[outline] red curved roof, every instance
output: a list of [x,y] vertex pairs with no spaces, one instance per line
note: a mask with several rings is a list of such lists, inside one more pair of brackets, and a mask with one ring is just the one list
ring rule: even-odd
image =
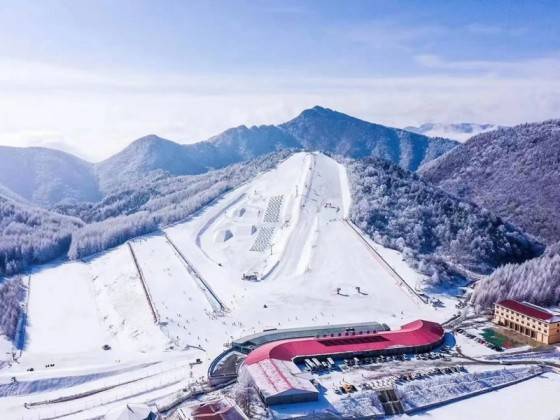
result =
[[374,333],[369,334],[349,333],[341,336],[284,340],[264,344],[251,352],[245,360],[245,365],[251,365],[267,359],[274,359],[286,361],[291,361],[295,358],[332,355],[344,353],[353,353],[374,351],[402,347],[409,347],[413,348],[438,344],[443,339],[444,329],[437,323],[422,320],[418,320],[402,326],[400,330]]

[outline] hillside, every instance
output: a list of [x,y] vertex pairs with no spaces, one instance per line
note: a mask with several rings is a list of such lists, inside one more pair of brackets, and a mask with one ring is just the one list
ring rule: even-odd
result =
[[354,203],[351,214],[352,220],[378,243],[402,251],[420,271],[431,276],[434,282],[441,280],[447,265],[463,267],[475,272],[488,274],[502,264],[522,261],[539,255],[543,248],[520,230],[487,211],[475,205],[452,196],[423,180],[414,174],[381,159],[369,158],[350,162],[349,169]]
[[528,301],[540,305],[548,306],[560,304],[560,242],[548,247],[545,253],[540,257],[525,262],[521,264],[508,264],[499,268],[488,278],[477,284],[471,300],[477,307],[488,308],[496,302],[505,299],[514,299],[522,301]]
[[0,276],[9,275],[22,271],[31,265],[45,262],[61,256],[65,255],[70,245],[72,232],[84,225],[80,220],[16,202],[7,198],[0,196]]
[[94,166],[99,178],[100,187],[105,193],[121,186],[123,182],[133,181],[149,175],[180,175],[201,173],[205,171],[204,166],[194,157],[190,155],[185,147],[172,141],[161,138],[155,135],[149,135],[136,140],[120,152]]
[[30,202],[43,206],[49,206],[62,201],[94,201],[101,198],[92,164],[67,153],[51,149],[35,147],[24,148],[0,146],[0,191],[4,190],[6,196],[14,198],[18,196]]
[[424,179],[459,197],[472,201],[490,210],[549,244],[560,240],[560,220],[558,216],[560,201],[560,120],[552,120],[547,122],[520,125],[512,128],[505,128],[475,136],[461,147],[451,151],[446,155],[422,168],[420,172]]
[[317,106],[302,112],[297,118],[278,126],[298,139],[304,149],[326,152],[353,158],[361,158],[371,156],[381,158],[397,164],[403,168],[414,171],[423,164],[434,159],[455,147],[458,143],[445,139],[434,139],[418,134],[399,129],[371,123],[328,109]]

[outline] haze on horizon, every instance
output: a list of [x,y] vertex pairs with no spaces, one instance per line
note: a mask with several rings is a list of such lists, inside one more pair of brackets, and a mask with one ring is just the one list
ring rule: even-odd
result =
[[507,125],[560,117],[560,3],[554,1],[471,3],[444,2],[328,1],[166,1],[54,1],[35,2],[24,0],[2,2],[0,15],[0,144],[15,146],[47,146],[69,151],[92,160],[100,160],[124,147],[134,139],[151,133],[183,143],[201,141],[231,126],[280,123],[296,116],[301,110],[318,104],[374,122],[400,127],[428,122],[474,122]]

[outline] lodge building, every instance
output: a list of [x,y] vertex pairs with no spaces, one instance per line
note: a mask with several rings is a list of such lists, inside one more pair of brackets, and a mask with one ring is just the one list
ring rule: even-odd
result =
[[545,308],[526,302],[521,302],[513,300],[505,300],[495,304],[494,318],[494,322],[499,325],[508,328],[539,342],[546,344],[560,343],[560,314],[552,312]]

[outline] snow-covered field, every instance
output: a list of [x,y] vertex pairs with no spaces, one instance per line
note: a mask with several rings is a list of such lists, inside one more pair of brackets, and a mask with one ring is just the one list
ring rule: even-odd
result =
[[26,335],[26,353],[52,355],[64,353],[83,353],[98,350],[105,344],[112,344],[112,338],[103,324],[103,320],[96,303],[93,284],[87,263],[77,261],[64,264],[54,267],[39,270],[31,275],[31,289],[29,304],[28,323]]
[[553,420],[560,418],[560,406],[555,402],[560,394],[560,376],[556,373],[549,373],[518,384],[468,399],[434,409],[422,415],[423,418],[438,419],[469,420],[474,416],[478,419]]
[[[186,383],[204,375],[209,363],[231,339],[272,327],[284,328],[335,323],[377,321],[395,328],[418,317],[443,322],[455,312],[452,299],[438,309],[418,301],[400,285],[344,220],[350,206],[350,195],[344,167],[322,154],[298,153],[281,163],[279,167],[230,192],[185,222],[168,228],[162,233],[135,239],[131,244],[145,279],[146,287],[160,321],[156,323],[127,244],[87,260],[43,267],[32,273],[26,347],[18,364],[0,371],[3,384],[11,378],[76,376],[82,372],[130,366],[130,372],[103,377],[103,386],[118,385],[119,392],[103,392],[101,398],[80,398],[64,405],[64,410],[80,410],[80,416],[103,414],[117,400],[154,401],[170,395]],[[410,285],[415,285],[422,277],[406,265],[398,252],[374,245],[376,249]],[[163,371],[141,384],[125,384],[130,376],[139,375],[146,369],[141,363],[166,363],[179,360],[183,367],[179,372]],[[0,399],[0,412],[8,414],[2,418],[38,418],[22,405],[29,399],[14,396]],[[85,384],[53,390],[47,384],[34,399],[45,399],[89,389]],[[254,273],[258,281],[243,280],[243,275]],[[216,311],[216,301],[223,303],[225,310]],[[194,359],[201,359],[201,365],[188,366]],[[51,404],[41,408],[47,411],[56,407]],[[40,372],[25,372],[30,366]],[[181,257],[169,241],[176,245]],[[193,275],[193,267],[200,277]]]

